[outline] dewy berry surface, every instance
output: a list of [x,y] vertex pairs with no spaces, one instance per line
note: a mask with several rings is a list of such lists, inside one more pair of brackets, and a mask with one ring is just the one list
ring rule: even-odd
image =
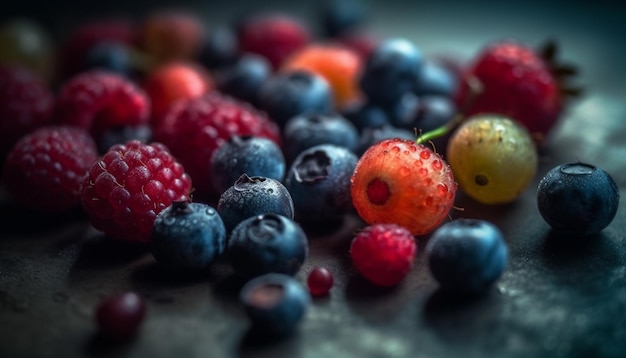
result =
[[180,163],[170,154],[166,147],[159,143],[147,144],[137,141],[130,141],[125,144],[115,145],[98,160],[94,162],[84,180],[81,195],[82,204],[93,226],[114,239],[145,243],[149,242],[156,216],[174,201],[188,201],[191,188],[191,180]]
[[413,141],[394,138],[385,140],[373,145],[363,154],[358,162],[351,180],[351,190],[353,203],[359,215],[369,224],[382,223],[393,223],[404,226],[415,235],[426,234],[439,225],[447,216],[453,205],[457,186],[450,167],[441,156],[430,149]]

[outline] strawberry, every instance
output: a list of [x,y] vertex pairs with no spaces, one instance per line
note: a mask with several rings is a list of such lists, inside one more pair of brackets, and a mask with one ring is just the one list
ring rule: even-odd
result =
[[[479,113],[496,113],[511,117],[522,123],[540,143],[559,120],[565,107],[566,95],[577,94],[578,90],[567,87],[564,81],[566,76],[574,74],[577,70],[572,66],[563,66],[555,63],[556,45],[550,42],[539,51],[514,40],[505,40],[490,44],[482,50],[464,71],[465,81],[461,81],[456,97],[457,105],[464,110],[464,114],[468,116]],[[470,83],[475,80],[479,81],[480,93],[472,93]]]

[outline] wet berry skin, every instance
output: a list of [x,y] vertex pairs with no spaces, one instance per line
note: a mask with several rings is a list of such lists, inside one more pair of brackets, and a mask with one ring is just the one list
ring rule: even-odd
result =
[[304,231],[296,222],[289,218],[275,213],[267,213],[248,218],[237,225],[230,235],[227,250],[229,260],[234,270],[238,275],[249,278],[269,273],[280,273],[293,276],[298,272],[308,255],[308,240]]
[[311,297],[308,291],[295,279],[287,274],[269,273],[248,281],[241,290],[239,299],[244,307],[246,314],[250,321],[250,332],[257,339],[277,340],[286,338],[295,331],[304,317],[311,301]]
[[266,213],[275,213],[293,219],[294,215],[294,204],[289,192],[281,182],[275,179],[259,176],[249,176],[243,173],[227,190],[222,193],[217,206],[217,210],[222,218],[228,232],[230,232],[241,222],[250,217]]
[[225,251],[227,239],[226,229],[222,220],[215,209],[206,204],[200,203],[192,203],[184,201],[177,201],[161,212],[156,218],[150,241],[151,252],[158,263],[173,269],[200,269],[208,267],[213,262]]
[[233,135],[229,140],[216,149],[211,158],[211,168],[213,185],[216,191],[221,194],[235,183],[236,180],[243,174],[250,176],[261,176],[282,181],[284,177],[286,169],[285,159],[281,149],[275,142],[263,137],[253,136],[241,136]]
[[502,233],[495,225],[487,221],[476,219],[457,219],[441,226],[433,233],[426,247],[429,269],[443,290],[466,294],[478,294],[485,291],[501,276],[507,263],[508,249]]
[[353,152],[356,152],[359,138],[358,131],[352,123],[343,117],[337,114],[325,114],[306,113],[292,118],[285,124],[283,132],[284,150],[288,159],[292,160],[299,154],[306,149],[323,144],[331,144],[343,147]]
[[610,224],[617,213],[619,202],[619,190],[614,180],[607,172],[600,168],[589,164],[577,162],[561,164],[551,169],[540,181],[537,193],[537,203],[539,211],[543,218],[555,231],[570,235],[581,236],[598,234]]
[[375,104],[386,105],[393,103],[404,94],[415,90],[420,77],[420,68],[423,62],[423,57],[420,51],[408,40],[401,38],[391,38],[381,42],[368,59],[364,67],[360,80],[360,86],[368,100]]
[[358,159],[356,155],[345,148],[330,144],[322,144],[305,150],[298,155],[287,172],[285,180],[285,185],[291,194],[294,201],[296,219],[300,222],[307,224],[337,222],[348,212],[353,208],[350,192],[350,180]]
[[309,274],[307,277],[307,285],[312,296],[324,296],[328,295],[333,286],[334,282],[334,278],[331,271],[325,267],[315,267]]
[[142,323],[146,313],[146,305],[144,299],[136,293],[132,292],[126,292],[108,297],[99,303],[95,313],[97,325],[100,333],[107,338],[116,341],[128,341],[135,337]]
[[329,113],[333,107],[332,91],[328,83],[319,75],[304,71],[298,70],[277,73],[268,79],[260,89],[258,106],[266,112],[271,119],[278,123],[281,127],[291,118],[297,115],[308,112],[323,113]]

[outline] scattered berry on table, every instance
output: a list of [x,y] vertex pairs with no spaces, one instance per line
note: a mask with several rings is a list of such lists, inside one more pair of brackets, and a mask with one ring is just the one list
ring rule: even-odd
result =
[[286,59],[295,52],[308,44],[311,40],[311,35],[307,24],[302,20],[290,14],[278,12],[270,13],[253,13],[248,15],[240,21],[236,29],[236,33],[239,46],[239,53],[254,53],[265,57],[270,63],[273,69],[278,69]]
[[250,332],[255,338],[262,339],[277,340],[286,338],[296,330],[304,317],[311,301],[311,296],[301,283],[289,275],[274,273],[269,273],[250,280],[241,288],[239,299],[251,324]]
[[404,279],[413,266],[417,249],[415,239],[409,230],[399,225],[393,224],[375,224],[366,227],[356,234],[352,241],[349,252],[354,266],[360,274],[375,285],[384,286],[394,286]]
[[447,159],[462,190],[476,201],[486,204],[501,204],[510,202],[518,198],[533,180],[537,169],[538,159],[536,147],[530,135],[524,126],[509,118],[498,115],[476,115],[465,120],[449,138],[447,150]]
[[28,68],[16,65],[0,65],[0,163],[2,163],[14,144],[23,136],[45,125],[52,124],[53,118],[53,112],[54,96],[50,88]]
[[227,247],[227,254],[230,262],[235,272],[242,277],[251,277],[258,276],[268,273],[280,273],[294,276],[300,269],[308,255],[308,239],[305,233],[298,223],[287,217],[273,213],[267,213],[245,219],[235,227],[230,235]]
[[508,249],[502,233],[495,225],[487,221],[476,219],[457,219],[441,226],[433,233],[426,247],[426,253],[428,260],[428,265],[432,274],[442,289],[455,292],[469,294],[478,294],[485,291],[501,276],[507,263]]
[[417,84],[420,78],[421,70],[420,68],[423,64],[423,57],[421,52],[413,43],[406,39],[402,38],[388,38],[380,43],[367,60],[365,64],[360,78],[359,85],[367,100],[373,103],[385,106],[393,103],[404,94],[416,90]]
[[146,144],[136,140],[113,146],[98,160],[92,164],[82,186],[81,201],[92,225],[114,239],[145,243],[149,242],[156,216],[173,202],[189,200],[191,188],[191,180],[180,163],[172,156],[166,147],[159,143]]
[[347,119],[336,113],[323,114],[313,113],[304,113],[288,120],[284,126],[282,135],[284,144],[284,150],[287,158],[290,162],[303,151],[314,146],[324,144],[331,144],[343,147],[355,153],[358,145],[359,133],[355,126]]
[[211,168],[213,185],[216,191],[221,194],[232,185],[242,174],[246,174],[251,177],[255,176],[271,178],[281,182],[285,176],[286,168],[286,162],[281,148],[273,141],[267,138],[262,137],[233,135],[230,139],[215,150],[211,158],[210,164]]
[[206,204],[181,201],[174,201],[170,206],[159,213],[155,220],[150,241],[151,252],[157,262],[169,268],[176,269],[202,269],[207,267],[211,264],[226,250],[227,234],[222,219],[214,208]]
[[215,72],[215,79],[218,90],[223,93],[245,101],[255,106],[258,106],[258,93],[265,82],[272,74],[272,69],[269,63],[264,57],[253,54],[244,54],[231,64],[223,66]]
[[203,69],[199,66],[193,63],[183,62],[170,62],[157,67],[147,74],[143,83],[143,87],[150,99],[152,107],[152,120],[153,126],[158,127],[172,105],[179,100],[187,100],[200,97],[214,89],[213,78]]
[[107,297],[96,306],[95,315],[98,332],[108,339],[115,341],[122,342],[128,341],[136,337],[145,317],[147,309],[144,298],[134,292],[129,291]]
[[429,148],[413,141],[394,138],[381,141],[371,146],[360,158],[351,180],[352,199],[359,216],[369,224],[384,223],[393,223],[406,227],[414,235],[426,234],[438,226],[447,216],[453,205],[457,188],[451,168],[440,156]]
[[330,113],[334,108],[332,90],[327,81],[321,76],[309,71],[303,71],[297,70],[276,73],[267,80],[260,89],[258,100],[258,104],[259,108],[266,112],[270,118],[282,127],[288,120],[297,115],[308,112],[323,113]]
[[322,144],[310,148],[300,153],[293,162],[286,175],[285,185],[291,194],[294,202],[296,220],[304,224],[318,224],[322,223],[328,226],[332,223],[338,223],[342,221],[344,215],[353,209],[350,191],[350,180],[358,159],[356,155],[346,148],[330,144]]
[[9,153],[4,166],[3,178],[9,195],[25,207],[44,212],[60,212],[80,206],[80,195],[83,179],[91,165],[96,161],[97,157],[96,145],[90,135],[82,129],[69,126],[44,126],[24,136],[17,142]]
[[160,125],[154,131],[155,140],[165,144],[176,158],[182,163],[194,182],[195,188],[194,197],[204,200],[210,200],[221,195],[214,190],[212,181],[211,158],[216,149],[230,139],[232,135],[265,137],[280,144],[280,134],[277,125],[269,119],[265,115],[248,104],[217,92],[213,92],[201,97],[177,102],[171,109]]
[[88,130],[96,138],[104,131],[116,127],[128,125],[137,125],[148,123],[150,112],[150,102],[146,94],[142,89],[129,79],[116,73],[102,70],[93,70],[86,72],[81,72],[64,82],[58,93],[55,104],[55,117],[59,123],[77,126]]
[[324,296],[328,295],[333,286],[334,282],[334,278],[332,272],[328,268],[320,266],[312,269],[309,273],[307,277],[307,284],[309,291],[312,296]]
[[578,236],[598,234],[610,224],[617,213],[619,202],[619,190],[613,178],[604,170],[594,165],[578,162],[560,164],[548,171],[540,181],[537,192],[537,203],[540,214],[549,225],[557,232]]
[[281,71],[295,71],[299,70],[312,72],[324,78],[330,86],[334,97],[333,102],[336,108],[342,108],[361,99],[361,93],[358,82],[362,69],[362,61],[358,54],[347,47],[336,44],[325,44],[315,43],[307,46],[296,52],[285,61],[281,67]]

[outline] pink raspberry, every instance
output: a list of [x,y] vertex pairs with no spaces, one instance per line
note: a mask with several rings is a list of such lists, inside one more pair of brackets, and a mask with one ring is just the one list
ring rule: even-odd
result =
[[52,92],[41,79],[37,77],[29,70],[23,67],[7,65],[0,65],[0,162],[4,159],[15,143],[24,135],[42,126],[51,124],[54,99]]
[[104,132],[115,127],[134,126],[149,123],[149,101],[143,90],[128,79],[119,74],[98,70],[91,70],[77,75],[65,82],[60,89],[56,103],[55,113],[57,120],[61,123],[78,126],[89,130],[96,138]]
[[80,192],[83,179],[92,163],[96,161],[97,155],[95,143],[89,134],[80,128],[65,126],[47,126],[38,129],[20,139],[15,145],[8,156],[4,168],[4,180],[9,193],[15,200],[25,206],[38,211],[49,212],[61,212],[80,205]]
[[212,185],[211,156],[216,149],[234,135],[242,136],[251,135],[265,137],[279,144],[280,138],[279,127],[261,112],[247,104],[216,92],[212,92],[204,96],[197,98],[178,101],[173,105],[167,115],[154,131],[155,140],[165,144],[181,162],[192,178],[196,187],[194,194],[203,199],[211,199],[222,193],[216,193]]
[[115,145],[90,167],[88,174],[85,178],[82,191],[82,204],[93,226],[115,239],[145,243],[149,241],[154,221],[157,215],[174,201],[188,200],[191,187],[191,180],[180,163],[170,154],[166,147],[159,143],[145,144],[135,139],[124,144]]
[[392,286],[400,282],[408,273],[412,267],[414,262],[417,248],[414,238],[408,229],[395,224],[375,224],[365,228],[356,235],[351,244],[350,253],[354,267],[367,279],[378,286]]

